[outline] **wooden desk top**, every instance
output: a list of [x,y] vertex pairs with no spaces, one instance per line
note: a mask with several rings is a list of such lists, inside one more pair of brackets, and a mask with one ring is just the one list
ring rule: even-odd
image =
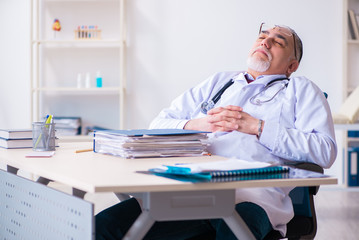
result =
[[224,160],[225,158],[218,156],[188,157],[137,159],[125,159],[113,156],[105,155],[92,152],[75,153],[76,150],[87,149],[92,147],[92,142],[75,142],[77,143],[60,142],[60,146],[53,157],[49,158],[26,158],[25,155],[33,150],[29,149],[0,149],[0,162],[36,175],[59,182],[86,192],[120,192],[124,193],[145,192],[154,192],[200,190],[229,189],[248,187],[264,187],[305,186],[311,186],[327,184],[337,184],[337,179],[332,177],[324,178],[284,179],[275,179],[243,181],[215,183],[187,183],[147,174],[136,173],[136,171],[145,171],[151,168],[164,164],[203,162]]

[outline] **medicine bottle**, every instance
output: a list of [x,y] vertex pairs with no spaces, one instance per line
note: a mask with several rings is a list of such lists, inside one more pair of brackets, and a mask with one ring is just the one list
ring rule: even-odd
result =
[[100,72],[101,71],[97,71],[96,76],[96,87],[100,87],[98,88],[102,87],[102,78]]

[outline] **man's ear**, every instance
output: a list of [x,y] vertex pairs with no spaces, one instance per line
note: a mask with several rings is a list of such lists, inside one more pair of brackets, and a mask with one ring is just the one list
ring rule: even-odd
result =
[[290,63],[287,69],[287,73],[288,77],[290,75],[297,70],[299,66],[299,62],[298,61],[293,59]]

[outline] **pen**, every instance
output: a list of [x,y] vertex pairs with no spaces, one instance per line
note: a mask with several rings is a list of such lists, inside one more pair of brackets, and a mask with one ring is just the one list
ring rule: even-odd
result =
[[[47,138],[47,140],[45,148],[48,149],[49,149],[50,140],[52,136],[51,136],[53,125],[51,123],[53,122],[53,115],[50,115],[46,122],[47,123],[45,124],[50,124],[49,130]],[[45,125],[47,129],[49,127],[46,125]]]
[[[40,133],[40,134],[35,144],[35,148],[37,148],[38,143],[39,145],[40,140],[42,139],[44,146],[45,146],[44,138],[43,140],[42,137],[42,129]],[[45,124],[47,124],[48,120],[50,116],[51,115],[47,115],[45,120]],[[51,122],[51,119],[50,120]]]
[[77,153],[88,152],[93,151],[92,147],[91,149],[87,149],[77,150],[74,152]]

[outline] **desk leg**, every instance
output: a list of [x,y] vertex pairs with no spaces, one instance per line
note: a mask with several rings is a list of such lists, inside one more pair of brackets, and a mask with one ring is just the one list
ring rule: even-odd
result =
[[256,240],[246,224],[236,211],[234,211],[232,215],[224,217],[223,218],[223,219],[232,231],[235,236],[239,239],[247,240]]
[[149,211],[144,210],[141,214],[137,219],[135,222],[131,227],[129,231],[128,231],[123,239],[126,240],[132,240],[143,239],[143,238],[155,222],[155,221],[151,216],[149,212]]

